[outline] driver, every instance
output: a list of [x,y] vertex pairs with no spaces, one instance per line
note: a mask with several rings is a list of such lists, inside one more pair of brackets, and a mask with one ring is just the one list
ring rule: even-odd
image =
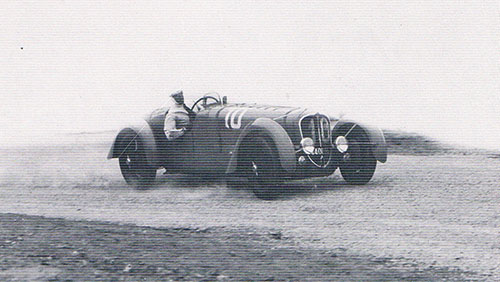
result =
[[164,131],[167,138],[170,141],[174,140],[182,136],[190,124],[190,119],[189,114],[184,103],[184,97],[182,91],[178,91],[171,94],[170,96],[173,101],[173,104],[166,115],[164,125]]

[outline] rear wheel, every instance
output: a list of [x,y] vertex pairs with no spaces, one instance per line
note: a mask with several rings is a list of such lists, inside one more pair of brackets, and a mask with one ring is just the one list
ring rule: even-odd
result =
[[148,165],[146,157],[137,139],[133,139],[127,143],[127,145],[124,151],[119,158],[119,161],[121,172],[126,182],[136,188],[145,188],[152,185],[156,177],[156,170]]
[[274,199],[279,194],[278,185],[280,181],[279,174],[279,167],[277,164],[277,160],[273,153],[271,145],[264,137],[257,136],[248,141],[245,147],[242,166],[240,166],[241,172],[248,179],[248,183],[253,192],[258,198],[266,200]]
[[347,138],[349,144],[349,148],[345,155],[343,160],[340,165],[340,171],[345,181],[350,184],[359,185],[365,184],[369,182],[373,176],[375,171],[377,162],[374,156],[373,156],[366,138],[359,132],[352,132]]

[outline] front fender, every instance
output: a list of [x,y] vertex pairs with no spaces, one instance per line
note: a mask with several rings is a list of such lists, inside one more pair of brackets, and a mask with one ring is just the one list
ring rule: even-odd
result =
[[136,138],[145,154],[148,164],[153,167],[158,167],[159,162],[157,146],[155,140],[152,130],[149,125],[146,121],[142,121],[136,125],[131,126],[123,128],[117,135],[111,147],[107,157],[108,159],[117,158],[121,155],[126,148],[129,141],[130,143],[131,138]]
[[387,145],[382,131],[378,128],[355,122],[345,120],[341,120],[336,123],[333,128],[332,132],[335,134],[335,132],[341,130],[346,127],[352,128],[354,126],[360,127],[366,134],[370,143],[373,156],[379,161],[383,163],[387,162]]
[[270,138],[276,148],[278,154],[281,167],[287,172],[291,173],[295,171],[296,167],[295,153],[293,144],[288,134],[282,126],[275,121],[268,118],[259,118],[245,127],[236,142],[230,161],[226,170],[227,174],[236,172],[238,160],[238,151],[240,146],[247,136],[256,133],[260,133]]

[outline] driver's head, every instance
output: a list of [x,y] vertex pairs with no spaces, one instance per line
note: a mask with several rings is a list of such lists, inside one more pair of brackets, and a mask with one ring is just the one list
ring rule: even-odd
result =
[[184,100],[183,91],[181,90],[175,92],[170,95],[176,103],[176,104],[180,105],[184,104]]

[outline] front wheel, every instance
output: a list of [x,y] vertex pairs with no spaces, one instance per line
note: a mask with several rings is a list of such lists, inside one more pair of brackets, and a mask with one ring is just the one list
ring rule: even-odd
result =
[[272,148],[265,138],[259,136],[253,138],[251,142],[246,144],[252,144],[245,148],[245,155],[242,169],[243,173],[248,179],[248,183],[254,194],[260,199],[269,200],[276,198],[279,193],[278,189],[280,180],[279,175],[280,170],[275,156],[274,156]]
[[369,182],[373,176],[375,171],[377,162],[375,158],[372,154],[366,143],[362,139],[358,138],[352,138],[349,140],[349,149],[343,160],[340,165],[340,171],[342,176],[347,183],[355,185],[361,185],[365,184]]
[[148,165],[145,155],[137,140],[131,140],[128,144],[125,150],[119,158],[119,161],[121,172],[126,182],[136,188],[145,188],[152,185],[156,177],[156,170]]

